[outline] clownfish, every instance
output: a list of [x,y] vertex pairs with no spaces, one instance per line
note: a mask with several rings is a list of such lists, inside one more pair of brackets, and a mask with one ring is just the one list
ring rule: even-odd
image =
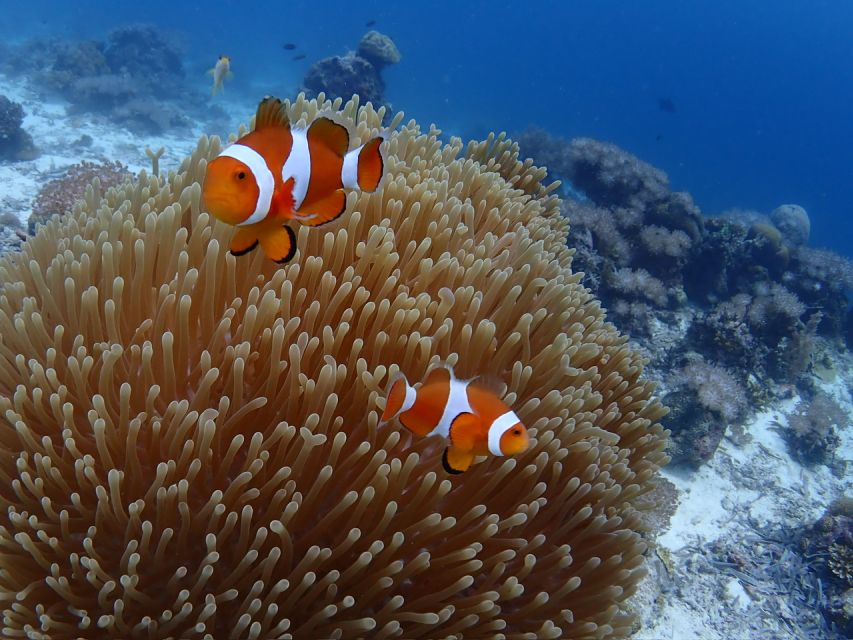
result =
[[231,253],[238,256],[248,253],[259,244],[267,256],[279,264],[289,261],[296,252],[296,235],[286,223],[292,219],[312,228],[340,218],[346,208],[346,189],[376,190],[383,176],[384,162],[380,152],[381,136],[374,138],[354,150],[349,150],[350,138],[346,127],[326,117],[318,117],[306,128],[291,128],[282,100],[267,97],[260,104],[257,111],[254,130],[224,149],[208,166],[203,188],[203,196],[208,211],[217,219],[238,227],[230,243]]
[[478,380],[458,380],[449,366],[441,365],[430,372],[417,390],[411,386],[401,372],[389,381],[384,411],[381,420],[385,422],[397,417],[402,425],[418,436],[440,435],[450,441],[442,456],[443,467],[450,474],[461,473],[469,468],[475,456],[487,455],[508,456],[519,454],[529,448],[530,440],[526,428],[516,414],[490,389]]
[[226,55],[220,55],[215,67],[209,70],[208,73],[213,76],[213,84],[211,92],[211,96],[215,96],[217,91],[224,88],[224,82],[226,78],[230,79],[233,75],[230,70],[230,57]]

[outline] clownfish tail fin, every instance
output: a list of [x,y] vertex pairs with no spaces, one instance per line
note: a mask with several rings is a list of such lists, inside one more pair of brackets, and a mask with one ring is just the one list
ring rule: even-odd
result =
[[359,147],[350,151],[345,155],[342,170],[342,183],[345,188],[358,189],[367,192],[372,192],[376,190],[382,178],[384,170],[384,160],[380,151],[380,146],[384,139],[382,136],[378,136]]
[[407,400],[410,400],[414,390],[409,384],[403,372],[399,372],[390,379],[387,390],[385,407],[380,421],[384,422],[392,419],[399,415],[407,406]]

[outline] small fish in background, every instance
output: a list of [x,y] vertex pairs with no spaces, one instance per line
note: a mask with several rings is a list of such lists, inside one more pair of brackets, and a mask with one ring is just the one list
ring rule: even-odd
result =
[[671,98],[666,97],[658,99],[658,108],[662,111],[668,113],[676,113],[676,106],[674,102]]
[[284,44],[283,45],[283,49],[290,51],[294,50],[298,47],[293,43],[286,43]]
[[215,67],[209,70],[208,73],[213,76],[213,84],[211,92],[212,97],[216,95],[217,91],[224,89],[224,83],[225,79],[230,79],[233,75],[230,69],[230,57],[226,55],[220,55]]
[[523,452],[529,447],[530,441],[526,428],[516,414],[481,380],[458,380],[449,365],[443,364],[431,370],[419,388],[412,388],[401,372],[389,382],[385,408],[381,420],[385,422],[397,417],[402,425],[418,436],[439,435],[447,439],[449,443],[442,457],[443,468],[450,474],[460,474],[469,468],[475,456],[487,455],[510,456]]
[[219,220],[238,227],[230,243],[231,253],[237,256],[247,254],[260,244],[265,254],[277,263],[288,262],[296,253],[296,235],[286,223],[292,220],[313,228],[339,218],[346,210],[346,189],[357,189],[371,193],[377,189],[384,173],[384,162],[379,148],[384,138],[379,135],[353,150],[349,149],[350,137],[347,127],[326,117],[318,117],[306,128],[291,128],[282,100],[266,97],[258,106],[254,130],[227,147],[208,165],[203,187],[203,198],[209,213]]
[[302,60],[306,58],[306,55],[304,54],[300,54],[295,56],[291,59],[294,61],[297,61]]
[[376,24],[376,20],[370,20],[365,23],[365,27],[371,27],[375,25]]

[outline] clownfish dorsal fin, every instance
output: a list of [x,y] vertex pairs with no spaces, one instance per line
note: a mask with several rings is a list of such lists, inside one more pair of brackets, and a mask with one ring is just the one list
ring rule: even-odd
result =
[[343,158],[348,151],[350,142],[349,137],[349,133],[346,127],[326,117],[318,117],[309,125],[307,135],[310,148],[312,142],[324,145],[340,157]]
[[452,421],[449,428],[449,437],[451,445],[453,448],[468,452],[472,451],[475,445],[476,438],[480,423],[479,419],[472,413],[468,412],[461,412]]
[[267,128],[274,127],[289,127],[289,120],[286,108],[280,99],[269,96],[266,96],[260,103],[256,112],[254,130],[256,131]]

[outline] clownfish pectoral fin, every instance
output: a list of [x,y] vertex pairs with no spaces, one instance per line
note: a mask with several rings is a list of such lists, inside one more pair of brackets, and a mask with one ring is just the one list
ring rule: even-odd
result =
[[296,239],[294,231],[287,226],[273,227],[259,236],[260,245],[267,256],[274,261],[281,264],[285,263],[292,259],[296,251]]
[[289,127],[289,119],[286,108],[280,99],[268,96],[260,102],[256,113],[254,129],[256,131],[266,128],[273,127]]
[[247,254],[257,247],[258,243],[258,239],[256,234],[246,228],[238,228],[231,240],[230,245],[230,250],[233,255],[240,256]]
[[320,144],[328,148],[339,157],[343,158],[349,149],[349,132],[344,126],[326,117],[318,117],[310,125],[307,132],[307,137],[309,148],[316,144]]
[[304,225],[314,227],[328,223],[340,217],[346,211],[346,192],[342,189],[337,189],[324,198],[318,201],[310,203],[305,209],[301,209],[296,213],[295,218]]
[[410,387],[406,378],[402,372],[399,372],[392,377],[388,385],[385,407],[381,419],[382,422],[392,419],[398,415],[406,408],[406,402],[410,395],[409,391]]
[[473,450],[480,425],[479,419],[473,414],[469,412],[462,412],[455,417],[451,422],[449,430],[449,437],[452,447],[459,450],[468,451]]
[[449,446],[445,450],[442,456],[442,465],[447,473],[452,474],[459,474],[467,470],[470,466],[473,460],[474,456],[473,452],[467,451],[463,451],[453,446]]

